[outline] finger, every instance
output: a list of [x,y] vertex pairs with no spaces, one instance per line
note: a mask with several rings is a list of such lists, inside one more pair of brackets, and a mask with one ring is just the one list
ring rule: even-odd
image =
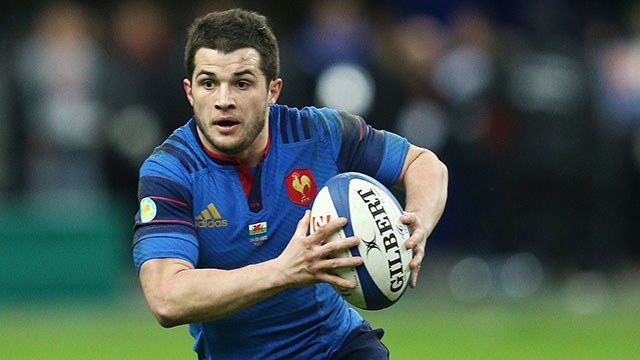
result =
[[417,284],[417,280],[418,276],[425,253],[424,247],[420,245],[414,247],[414,256],[410,262],[410,266],[412,273],[410,283],[410,287],[415,288]]
[[[406,225],[410,227],[412,235],[419,233],[420,235],[420,239],[424,238],[426,242],[426,240],[430,235],[433,230],[433,227],[426,226],[423,221],[421,217],[414,213],[406,212],[401,217],[401,222]],[[417,241],[413,243],[418,243],[421,241]]]
[[408,225],[411,230],[411,235],[410,239],[406,242],[407,248],[411,248],[417,244],[417,240],[421,238],[423,233],[422,229],[420,225],[420,219],[413,213],[404,213],[401,217],[401,222],[406,225]]
[[418,268],[412,271],[411,279],[410,280],[410,284],[409,284],[411,288],[415,288],[417,284],[417,280],[419,271],[420,269],[418,265]]
[[408,225],[416,221],[417,219],[416,215],[414,213],[406,212],[401,216],[401,222],[404,224]]
[[352,236],[347,238],[334,240],[328,242],[322,245],[321,252],[320,256],[324,257],[328,257],[341,251],[352,248],[352,247],[357,246],[359,242],[359,238],[355,236]]
[[426,243],[426,236],[425,236],[423,231],[418,229],[414,231],[413,231],[411,235],[408,240],[404,243],[407,249],[411,249],[418,245],[421,245],[421,243]]
[[297,227],[294,233],[294,236],[301,237],[303,237],[307,235],[309,229],[310,223],[310,210],[305,210],[304,216],[300,219],[297,225]]
[[325,272],[347,267],[356,267],[363,264],[363,259],[359,256],[349,256],[347,257],[336,257],[318,261],[315,267],[321,271]]
[[413,251],[414,255],[411,261],[410,262],[410,268],[413,269],[418,269],[423,260],[425,253],[424,247],[420,245],[413,247]]
[[351,289],[355,288],[358,285],[354,281],[346,279],[334,274],[329,273],[319,274],[318,277],[321,281],[331,284],[340,288]]
[[318,239],[324,240],[325,239],[334,233],[338,231],[347,224],[347,218],[341,217],[330,221],[330,222],[319,227],[317,231],[310,236],[314,236]]

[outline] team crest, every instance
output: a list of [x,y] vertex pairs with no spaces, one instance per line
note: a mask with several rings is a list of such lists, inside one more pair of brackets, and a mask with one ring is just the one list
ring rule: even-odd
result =
[[302,169],[294,168],[284,179],[288,195],[292,202],[301,205],[308,205],[316,194],[317,188],[314,177],[308,168]]

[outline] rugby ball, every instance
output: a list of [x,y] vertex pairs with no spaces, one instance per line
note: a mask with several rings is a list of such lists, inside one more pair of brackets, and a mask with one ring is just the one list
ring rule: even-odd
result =
[[407,250],[405,243],[410,235],[409,227],[400,221],[403,210],[398,201],[386,187],[372,177],[360,173],[346,172],[335,176],[328,180],[315,197],[312,205],[310,233],[314,233],[319,227],[335,218],[344,217],[348,220],[347,225],[327,239],[327,242],[355,235],[360,238],[359,245],[341,252],[335,255],[339,257],[362,256],[363,265],[338,269],[334,272],[343,278],[352,280],[358,285],[353,289],[332,286],[350,304],[366,310],[376,310],[388,307],[396,302],[401,297],[410,279],[409,263],[413,254],[411,249]]

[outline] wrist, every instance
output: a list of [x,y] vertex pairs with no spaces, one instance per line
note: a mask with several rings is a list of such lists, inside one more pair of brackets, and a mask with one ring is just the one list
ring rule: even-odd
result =
[[269,287],[278,291],[290,287],[289,280],[290,277],[286,275],[279,261],[279,258],[276,258],[263,262],[262,264],[265,268],[259,270],[264,272]]

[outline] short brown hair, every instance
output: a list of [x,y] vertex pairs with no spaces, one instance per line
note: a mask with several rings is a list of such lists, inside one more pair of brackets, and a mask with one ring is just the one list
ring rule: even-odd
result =
[[232,9],[220,12],[212,12],[200,18],[196,19],[189,29],[184,58],[186,74],[191,80],[195,67],[194,61],[195,53],[201,48],[207,48],[220,51],[224,53],[229,53],[241,48],[255,48],[260,55],[260,67],[266,78],[267,84],[279,76],[279,53],[277,41],[272,31],[268,25],[266,17],[257,13],[240,9]]

